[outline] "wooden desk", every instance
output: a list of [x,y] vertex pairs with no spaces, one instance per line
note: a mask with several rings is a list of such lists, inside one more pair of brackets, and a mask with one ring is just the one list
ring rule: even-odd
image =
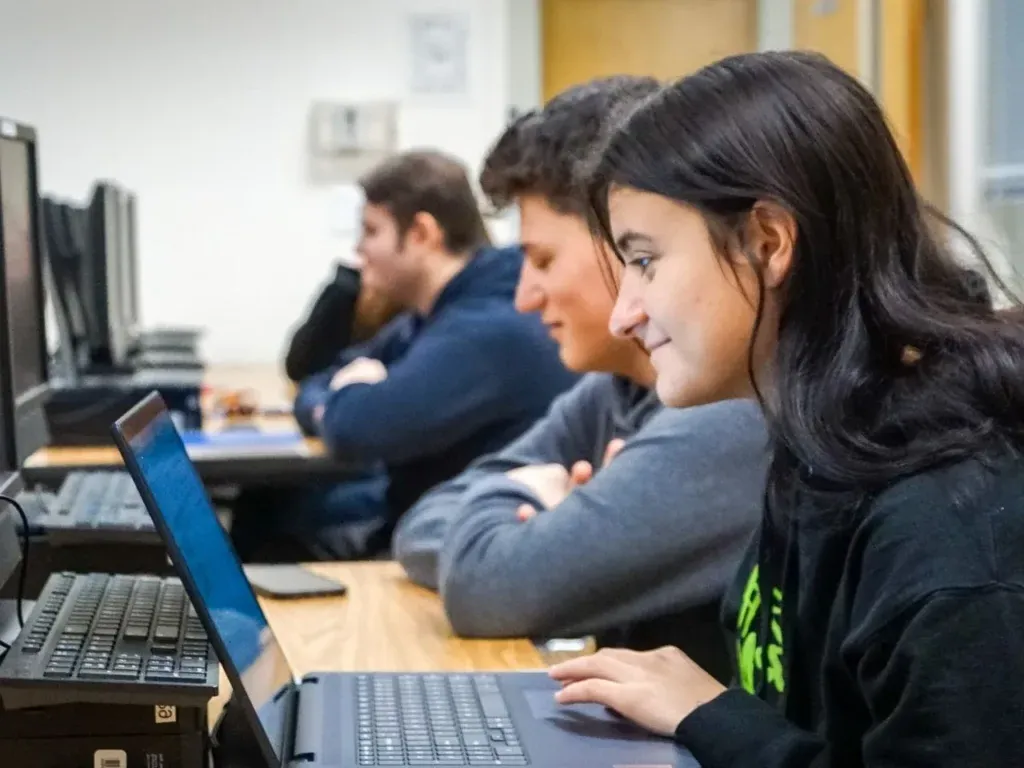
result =
[[392,562],[354,562],[310,564],[310,569],[348,585],[348,595],[341,597],[298,600],[260,600],[290,662],[300,674],[316,670],[339,671],[469,671],[539,669],[546,663],[530,640],[465,640],[453,635],[438,595],[409,582],[399,564]]
[[[315,671],[378,672],[448,672],[538,670],[549,663],[528,639],[496,640],[464,640],[453,635],[438,596],[409,582],[397,562],[362,562],[315,564],[310,569],[343,582],[349,588],[346,596],[295,600],[260,600],[270,623],[297,675]],[[211,723],[230,694],[230,687],[222,674],[221,693],[211,705]]]

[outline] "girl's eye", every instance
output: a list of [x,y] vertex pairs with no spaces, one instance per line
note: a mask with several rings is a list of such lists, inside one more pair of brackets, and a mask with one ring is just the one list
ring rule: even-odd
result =
[[636,256],[628,265],[636,269],[637,269],[641,277],[646,276],[652,264],[653,260],[652,256]]

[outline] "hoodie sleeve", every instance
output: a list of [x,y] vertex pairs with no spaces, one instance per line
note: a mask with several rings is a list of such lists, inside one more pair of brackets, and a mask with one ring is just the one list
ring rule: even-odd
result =
[[558,359],[541,352],[537,337],[525,324],[530,317],[511,315],[493,317],[486,323],[466,321],[455,315],[419,336],[402,357],[388,367],[387,379],[377,384],[355,384],[327,394],[320,434],[333,454],[400,464],[443,451],[490,424],[520,417],[524,404],[523,392],[536,387],[535,377],[561,375],[551,366],[539,365],[540,361]]
[[[480,459],[455,478],[430,491],[402,516],[393,537],[393,556],[403,567],[411,580],[430,589],[438,589],[438,562],[441,549],[451,525],[461,514],[462,501],[469,488],[492,477],[504,477],[506,472],[523,466],[553,463],[569,466],[579,460],[591,460],[597,439],[596,431],[611,398],[612,382],[610,376],[595,374],[583,379],[577,386],[554,401],[548,413],[520,438],[498,453]],[[517,489],[509,494],[510,511],[522,500],[524,491]]]
[[302,432],[306,435],[318,435],[318,426],[313,417],[313,413],[318,405],[325,403],[330,392],[329,385],[331,379],[338,368],[335,366],[309,377],[302,382],[293,405],[293,414]]
[[285,358],[285,372],[291,381],[299,382],[331,365],[339,353],[350,344],[356,303],[359,295],[360,277],[357,271],[339,265],[334,278],[326,284],[316,299],[306,319],[293,333]]
[[[832,768],[856,763],[867,768],[917,767],[959,768],[1016,764],[1024,713],[1024,656],[1021,652],[1021,631],[1024,626],[1024,592],[1009,587],[993,586],[937,592],[875,636],[856,665],[857,706],[824,713],[826,734],[850,734],[859,717],[872,717],[866,731],[856,743],[845,743],[797,728],[772,707],[741,690],[731,690],[699,708],[678,726],[676,740],[691,751],[704,768]],[[860,750],[860,761],[850,750]]]
[[308,435],[320,435],[320,426],[313,420],[313,412],[320,405],[326,405],[332,393],[329,385],[335,373],[357,358],[370,358],[379,360],[386,365],[404,351],[403,339],[407,333],[409,319],[406,315],[397,318],[366,342],[351,346],[341,352],[332,366],[305,379],[299,389],[293,407],[294,416],[302,431]]
[[448,617],[456,633],[469,637],[579,636],[682,610],[717,598],[731,579],[759,517],[766,455],[766,433],[757,408],[748,402],[734,401],[676,411],[662,411],[630,439],[619,455],[585,485],[571,492],[561,504],[522,524],[511,512],[519,503],[533,501],[523,485],[497,475],[476,483],[464,496],[441,553],[441,592]]

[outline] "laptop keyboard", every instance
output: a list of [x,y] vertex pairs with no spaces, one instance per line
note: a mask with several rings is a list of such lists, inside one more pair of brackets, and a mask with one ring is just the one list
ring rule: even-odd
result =
[[528,760],[512,722],[496,678],[488,675],[359,675],[356,687],[358,719],[358,753],[360,765],[429,766],[467,765],[476,766],[529,765]]

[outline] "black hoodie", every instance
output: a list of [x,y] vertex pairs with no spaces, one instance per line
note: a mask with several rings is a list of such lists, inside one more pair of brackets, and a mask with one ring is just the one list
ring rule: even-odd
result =
[[798,505],[782,530],[765,524],[722,608],[726,627],[732,632],[738,685],[690,714],[679,726],[675,736],[707,768],[841,766],[987,767],[1024,765],[1024,460],[1004,457],[986,467],[975,460],[933,470],[900,481],[850,513],[835,513],[819,503]]
[[308,317],[293,333],[285,358],[285,371],[290,380],[299,382],[329,366],[344,349],[351,343],[356,315],[356,307],[361,285],[361,275],[357,270],[338,264],[333,279],[325,285],[313,304]]

